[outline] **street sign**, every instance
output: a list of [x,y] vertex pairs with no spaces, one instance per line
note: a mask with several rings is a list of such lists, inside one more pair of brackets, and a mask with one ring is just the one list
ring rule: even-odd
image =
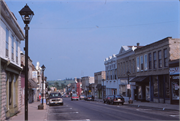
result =
[[127,89],[130,89],[130,84],[127,84]]

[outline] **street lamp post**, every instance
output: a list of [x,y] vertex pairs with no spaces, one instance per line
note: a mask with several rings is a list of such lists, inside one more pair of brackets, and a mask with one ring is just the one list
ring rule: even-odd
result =
[[[128,86],[129,84],[129,77],[130,73],[131,72],[127,71],[128,81]],[[131,89],[128,89],[128,92],[129,102],[130,104],[130,97],[129,90]]]
[[24,30],[25,28],[25,120],[27,121],[28,119],[28,31],[29,29],[28,25],[30,22],[34,14],[32,10],[31,10],[27,4],[19,11],[20,16],[21,14],[22,19],[24,22],[26,24]]
[[42,101],[42,106],[44,110],[46,108],[46,104],[45,106],[46,103],[45,96],[45,87],[44,78],[45,80],[44,75],[44,71],[46,67],[44,65],[40,68],[42,68],[42,97],[41,95]]
[[103,86],[102,91],[102,99],[104,99],[104,79],[102,79],[103,83],[103,85],[102,88]]

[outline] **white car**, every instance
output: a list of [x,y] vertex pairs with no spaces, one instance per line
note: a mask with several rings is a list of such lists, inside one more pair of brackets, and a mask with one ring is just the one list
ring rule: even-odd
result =
[[54,105],[60,105],[58,104],[63,105],[63,100],[61,94],[58,92],[51,92],[49,96],[49,100],[48,98],[49,102],[49,106]]

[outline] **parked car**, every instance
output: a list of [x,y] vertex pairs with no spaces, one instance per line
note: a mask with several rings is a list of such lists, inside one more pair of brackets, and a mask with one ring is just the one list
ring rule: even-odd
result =
[[49,101],[49,106],[54,105],[59,105],[59,104],[63,105],[63,100],[61,94],[58,92],[51,92],[49,95],[48,99]]
[[110,95],[108,96],[107,97],[107,101],[106,102],[113,105],[114,104],[120,104],[121,102],[122,106],[124,104],[124,100],[123,96],[119,95]]
[[77,94],[72,94],[71,99],[71,101],[75,100],[79,100],[79,98]]
[[103,98],[103,102],[106,103],[109,95],[107,95]]
[[87,95],[87,98],[86,96],[85,100],[90,101],[94,101],[94,96],[92,95]]
[[85,99],[87,97],[84,95],[80,95],[79,99],[82,100],[80,99]]

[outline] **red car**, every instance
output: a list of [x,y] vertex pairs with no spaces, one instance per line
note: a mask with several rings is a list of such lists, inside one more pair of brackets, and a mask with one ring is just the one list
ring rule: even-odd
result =
[[79,100],[79,98],[77,94],[72,94],[71,99],[71,101],[75,100]]

